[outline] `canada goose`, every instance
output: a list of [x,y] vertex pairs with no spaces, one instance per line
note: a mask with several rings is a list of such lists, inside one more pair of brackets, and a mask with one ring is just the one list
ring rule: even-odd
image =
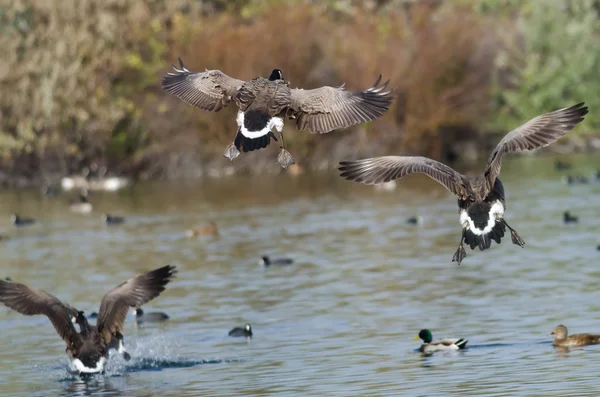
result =
[[424,343],[420,346],[419,351],[423,353],[432,353],[437,351],[450,350],[456,350],[463,349],[466,347],[468,340],[462,339],[444,339],[433,341],[432,337],[432,333],[427,329],[422,329],[419,333],[414,339],[422,339]]
[[159,322],[164,321],[169,319],[169,316],[165,313],[161,312],[157,312],[145,313],[142,309],[138,307],[133,309],[133,313],[134,313],[136,317],[136,321],[139,323],[150,322]]
[[217,225],[215,221],[210,221],[208,225],[200,227],[190,229],[186,231],[186,236],[190,238],[199,236],[208,235],[218,236],[219,235],[219,231]]
[[[76,309],[44,291],[18,283],[0,280],[0,302],[12,309],[24,315],[44,314],[49,318],[58,333],[67,344],[66,352],[71,360],[72,366],[80,373],[101,373],[108,358],[108,349],[115,348],[127,359],[129,355],[125,352],[122,335],[124,323],[129,307],[142,305],[159,296],[176,272],[175,266],[165,266],[155,270],[135,276],[111,290],[103,297],[100,307],[96,326],[90,326],[83,312]],[[80,333],[75,330],[74,323],[78,324],[80,328]]]
[[121,224],[125,222],[125,218],[117,216],[113,216],[109,214],[104,214],[102,217],[102,221],[108,225],[114,225]]
[[69,207],[70,211],[77,213],[90,213],[93,208],[92,204],[88,201],[88,194],[87,190],[83,189],[80,193],[77,199],[69,201]]
[[572,223],[577,223],[578,221],[578,217],[573,215],[568,211],[565,211],[563,214],[563,220],[565,224]]
[[287,258],[278,258],[272,259],[268,256],[262,256],[261,259],[260,264],[266,267],[273,266],[271,265],[277,266],[281,266],[290,265],[294,263],[293,259]]
[[232,337],[245,337],[249,338],[253,336],[253,334],[252,329],[250,324],[247,324],[243,327],[237,327],[231,330],[228,335]]
[[558,325],[550,334],[550,336],[554,336],[553,346],[571,347],[575,347],[584,346],[595,344],[600,344],[600,334],[576,334],[568,336],[568,331],[566,326],[562,325]]
[[35,223],[35,219],[26,217],[23,217],[16,214],[11,215],[11,221],[15,226],[19,227],[31,225]]
[[464,176],[446,165],[425,157],[387,156],[340,163],[341,176],[353,181],[368,184],[376,184],[402,178],[413,173],[423,173],[437,181],[458,197],[459,221],[463,228],[459,247],[452,259],[460,264],[466,256],[463,241],[473,249],[478,246],[480,250],[489,249],[492,240],[499,244],[507,227],[510,231],[512,242],[523,247],[524,242],[514,229],[509,226],[504,219],[505,199],[503,185],[498,177],[501,169],[501,161],[505,154],[520,150],[529,150],[550,145],[583,120],[588,111],[583,102],[576,105],[544,114],[536,117],[507,134],[494,149],[489,158],[483,174],[475,176]]
[[207,70],[195,74],[185,68],[182,62],[179,58],[179,68],[173,66],[174,73],[167,73],[161,80],[162,88],[167,92],[200,109],[215,112],[219,111],[233,101],[239,108],[236,119],[239,128],[233,143],[226,148],[224,156],[232,160],[239,156],[241,148],[244,152],[261,149],[269,145],[271,138],[277,140],[271,129],[276,128],[281,140],[281,150],[277,161],[284,169],[295,162],[290,153],[286,150],[282,133],[285,115],[296,120],[296,126],[299,131],[307,128],[314,133],[326,133],[336,129],[343,128],[378,118],[387,110],[393,99],[392,90],[385,91],[389,80],[379,87],[381,75],[373,87],[361,92],[344,91],[344,85],[337,87],[326,86],[311,90],[289,89],[289,82],[284,80],[280,69],[274,69],[268,79],[257,77],[248,81],[244,81],[232,78],[218,70]]

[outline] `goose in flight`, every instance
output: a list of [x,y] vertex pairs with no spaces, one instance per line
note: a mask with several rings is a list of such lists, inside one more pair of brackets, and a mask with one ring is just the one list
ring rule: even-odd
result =
[[345,91],[343,85],[339,87],[324,86],[319,88],[306,90],[297,88],[289,89],[289,82],[284,80],[280,69],[274,69],[268,79],[257,77],[247,81],[235,79],[218,70],[206,70],[202,72],[191,72],[184,67],[183,62],[179,58],[179,67],[172,66],[175,73],[167,73],[161,80],[162,88],[167,92],[200,109],[213,112],[219,111],[233,101],[238,108],[236,120],[238,127],[234,142],[226,148],[223,156],[232,160],[239,156],[241,150],[247,152],[267,147],[272,139],[277,140],[272,130],[277,130],[281,143],[281,149],[277,162],[285,169],[295,161],[285,147],[282,131],[286,115],[291,119],[295,119],[298,131],[308,129],[313,133],[326,133],[334,130],[377,119],[388,109],[393,100],[392,90],[386,90],[389,80],[380,86],[380,75],[373,87],[360,92]]
[[504,216],[506,205],[503,185],[498,177],[500,173],[502,159],[505,154],[522,150],[530,150],[550,145],[563,136],[583,120],[588,111],[583,102],[570,107],[543,114],[532,119],[507,134],[491,153],[483,173],[476,176],[465,176],[446,165],[426,157],[388,156],[340,162],[340,175],[349,180],[366,184],[378,184],[402,178],[410,174],[419,173],[427,175],[441,184],[458,197],[459,221],[463,228],[459,247],[452,259],[460,264],[466,255],[463,243],[473,249],[478,246],[480,250],[489,249],[492,240],[499,244],[507,228],[510,230],[512,242],[522,247],[525,243],[515,230],[506,223]]

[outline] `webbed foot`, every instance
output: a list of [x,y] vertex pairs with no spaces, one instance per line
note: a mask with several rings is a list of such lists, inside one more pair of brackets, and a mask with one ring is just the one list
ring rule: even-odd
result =
[[282,148],[282,149],[278,156],[277,161],[281,166],[282,168],[287,169],[290,165],[295,164],[294,158],[292,156],[288,151]]
[[240,152],[236,146],[233,143],[226,147],[224,154],[222,155],[232,161],[240,155]]
[[457,262],[458,265],[460,265],[462,261],[466,256],[466,252],[462,243],[461,243],[458,248],[452,259],[453,262]]

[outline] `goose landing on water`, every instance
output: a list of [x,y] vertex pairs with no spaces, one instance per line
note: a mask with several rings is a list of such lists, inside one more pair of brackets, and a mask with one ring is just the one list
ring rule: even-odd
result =
[[[125,359],[129,359],[129,354],[125,351],[122,332],[124,323],[129,307],[142,305],[155,298],[163,291],[176,272],[175,266],[166,266],[149,272],[135,276],[111,290],[103,298],[100,307],[96,326],[91,326],[88,322],[85,314],[44,291],[18,283],[0,280],[0,303],[24,315],[31,315],[42,314],[48,317],[58,333],[67,345],[66,351],[71,361],[72,367],[81,374],[103,373],[110,349],[115,349],[123,355]],[[74,323],[80,327],[79,333],[75,328]]]
[[296,120],[296,126],[299,131],[307,128],[314,133],[326,133],[336,129],[345,128],[360,123],[374,120],[386,112],[393,100],[392,90],[385,91],[389,80],[379,87],[381,75],[373,87],[361,92],[344,91],[343,85],[339,87],[326,86],[309,90],[288,88],[289,82],[284,80],[280,69],[274,69],[268,79],[257,77],[248,81],[239,80],[228,76],[219,70],[208,70],[204,72],[194,73],[187,70],[179,58],[179,68],[173,66],[175,73],[167,73],[161,80],[162,88],[167,92],[200,109],[215,112],[219,111],[233,101],[239,108],[236,120],[239,127],[233,143],[226,148],[224,156],[232,160],[239,156],[241,148],[244,152],[261,149],[269,145],[271,139],[278,140],[271,130],[276,129],[281,140],[281,151],[278,157],[278,162],[284,169],[294,163],[294,159],[285,148],[282,132],[285,116]]
[[503,185],[498,177],[501,169],[501,161],[505,154],[521,150],[530,150],[549,145],[559,139],[583,120],[588,111],[583,102],[571,107],[550,112],[536,117],[507,134],[491,153],[483,174],[476,176],[464,176],[446,165],[425,157],[388,156],[341,162],[339,169],[343,178],[370,185],[382,183],[402,178],[412,173],[422,173],[437,181],[458,197],[459,221],[463,229],[459,246],[452,260],[460,263],[466,256],[463,242],[472,249],[478,246],[481,251],[490,248],[492,240],[499,244],[507,228],[511,231],[512,243],[523,247],[525,243],[513,228],[509,226],[504,219],[506,205]]

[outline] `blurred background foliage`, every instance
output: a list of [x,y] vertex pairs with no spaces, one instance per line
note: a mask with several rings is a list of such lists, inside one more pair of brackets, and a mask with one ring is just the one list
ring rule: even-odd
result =
[[224,147],[233,140],[236,128],[233,108],[214,114],[199,111],[161,91],[158,80],[180,56],[189,70],[219,69],[232,76],[243,79],[268,75],[273,68],[280,68],[293,87],[346,84],[348,90],[369,88],[380,73],[397,89],[398,97],[393,107],[381,120],[320,136],[289,130],[285,139],[298,162],[308,168],[330,168],[343,158],[396,153],[421,154],[444,160],[475,156],[496,143],[498,135],[541,113],[586,100],[592,112],[564,144],[582,148],[600,128],[600,74],[600,0],[504,0],[458,1],[428,0],[316,1],[302,0],[168,0],[11,0],[0,4],[0,178],[52,179],[56,176],[77,172],[93,163],[107,166],[110,172],[144,178],[197,176],[211,168],[228,167],[277,170],[274,149],[245,154],[231,164],[221,157]]

